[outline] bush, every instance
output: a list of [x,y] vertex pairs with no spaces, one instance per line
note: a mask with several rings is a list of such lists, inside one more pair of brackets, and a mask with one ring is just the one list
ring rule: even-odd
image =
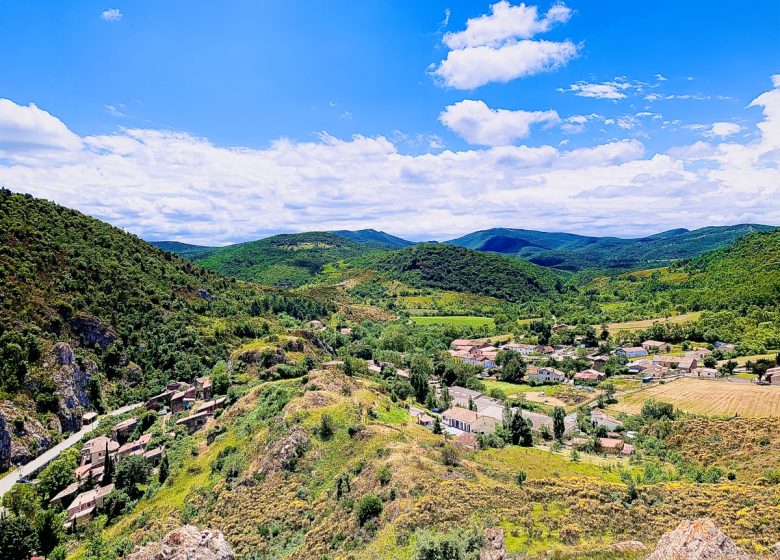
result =
[[363,526],[368,521],[380,515],[383,509],[383,505],[380,499],[376,496],[372,494],[365,494],[359,501],[356,507],[356,517],[359,525]]
[[516,482],[521,487],[527,478],[527,474],[525,471],[521,470],[516,474],[515,480]]
[[382,486],[386,486],[390,482],[391,478],[391,472],[388,466],[384,464],[379,470],[377,476],[379,481]]
[[454,445],[450,443],[446,443],[442,449],[442,461],[444,465],[455,467],[459,465],[460,461],[460,453],[458,449]]
[[332,417],[328,413],[323,413],[320,419],[319,433],[320,437],[324,440],[330,439],[333,435],[335,431],[335,423]]

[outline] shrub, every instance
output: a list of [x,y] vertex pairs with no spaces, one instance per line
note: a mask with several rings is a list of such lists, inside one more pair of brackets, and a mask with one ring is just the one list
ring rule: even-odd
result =
[[377,476],[380,483],[383,486],[387,485],[391,479],[391,472],[388,466],[384,464],[379,470]]
[[328,413],[323,413],[320,419],[319,433],[320,437],[324,440],[330,439],[333,435],[335,431],[335,423],[332,417]]
[[458,449],[452,444],[446,443],[442,449],[442,461],[444,465],[455,467],[459,465],[460,461],[460,453]]
[[516,474],[515,480],[518,485],[522,486],[525,481],[527,478],[527,474],[525,471],[521,470]]
[[356,507],[356,517],[359,525],[363,526],[368,521],[380,515],[383,509],[383,505],[380,499],[376,496],[372,494],[365,494],[359,501]]

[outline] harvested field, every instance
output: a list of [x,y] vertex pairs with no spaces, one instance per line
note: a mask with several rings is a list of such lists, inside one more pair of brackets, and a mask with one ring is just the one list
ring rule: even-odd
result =
[[643,402],[651,398],[670,403],[681,410],[692,413],[710,416],[730,416],[737,415],[749,417],[763,417],[780,415],[780,386],[760,386],[749,383],[739,383],[724,381],[713,381],[684,378],[662,384],[657,384],[622,396],[612,409],[632,414],[640,412]]
[[[657,322],[662,323],[668,322],[675,323],[682,323],[696,320],[701,316],[701,312],[692,312],[684,314],[668,317],[661,317],[651,319],[611,323],[607,326],[610,333],[615,333],[621,330],[634,331],[647,329]],[[596,326],[597,330],[600,327]]]

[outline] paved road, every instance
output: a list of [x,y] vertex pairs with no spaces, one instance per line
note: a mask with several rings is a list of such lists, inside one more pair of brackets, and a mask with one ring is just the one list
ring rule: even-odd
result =
[[[0,500],[10,490],[12,486],[22,478],[36,472],[44,467],[50,462],[56,458],[64,451],[79,441],[86,435],[90,433],[97,428],[100,419],[99,418],[94,422],[84,427],[79,431],[72,434],[67,438],[26,464],[9,473],[0,480]],[[108,413],[107,416],[117,416],[134,410],[142,406],[142,403],[136,403],[115,410]]]

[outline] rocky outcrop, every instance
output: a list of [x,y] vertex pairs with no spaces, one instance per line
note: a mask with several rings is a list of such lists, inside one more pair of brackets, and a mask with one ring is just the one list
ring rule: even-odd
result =
[[283,470],[294,470],[298,460],[302,457],[309,445],[309,438],[304,429],[298,426],[293,426],[288,434],[280,439],[269,444],[264,451],[258,470],[262,473],[267,474]]
[[753,560],[751,556],[738,548],[734,542],[719,529],[711,519],[704,518],[691,521],[687,520],[682,521],[676,529],[663,535],[659,541],[654,551],[646,560]]
[[307,329],[295,330],[293,333],[305,339],[318,349],[323,350],[327,352],[332,355],[335,355],[335,350],[329,345],[320,339],[313,331]]
[[253,349],[242,351],[237,357],[237,359],[247,364],[258,364],[263,367],[268,368],[278,364],[286,363],[287,360],[285,352],[280,348],[275,348],[273,349],[267,348],[262,350],[253,350]]
[[612,551],[620,553],[634,553],[645,552],[648,548],[643,542],[634,540],[632,541],[623,541],[612,544],[609,548]]
[[186,525],[169,533],[159,542],[151,543],[142,548],[138,549],[129,555],[128,560],[235,560],[234,553],[220,531],[200,530],[192,525]]
[[44,367],[50,369],[59,404],[58,417],[63,431],[77,431],[81,425],[81,418],[85,409],[90,405],[87,391],[88,383],[92,376],[97,374],[97,365],[90,360],[85,360],[79,364],[79,361],[74,359],[72,348],[67,344],[61,342],[54,345],[51,351],[45,358]]
[[505,546],[505,537],[504,530],[500,528],[486,528],[484,532],[484,542],[479,554],[479,560],[505,560],[507,557],[507,552]]
[[75,334],[83,338],[84,342],[90,345],[98,345],[104,349],[110,344],[116,340],[117,336],[113,328],[108,324],[95,317],[83,314],[72,318],[70,321],[71,328]]
[[11,438],[7,428],[5,417],[1,411],[0,414],[0,469],[6,469],[10,466],[11,460]]

